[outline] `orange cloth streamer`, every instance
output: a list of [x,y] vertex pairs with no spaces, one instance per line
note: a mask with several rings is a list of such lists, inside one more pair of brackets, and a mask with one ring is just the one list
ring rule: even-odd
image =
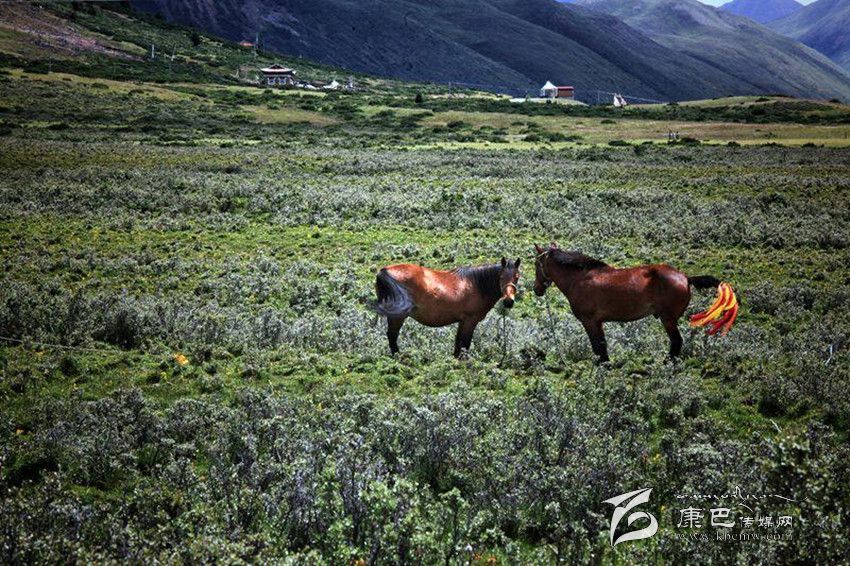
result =
[[720,331],[722,336],[725,336],[731,328],[737,316],[739,308],[738,301],[732,288],[728,283],[721,283],[718,287],[718,296],[712,305],[706,310],[696,314],[690,318],[690,327],[707,327],[707,334],[713,335]]

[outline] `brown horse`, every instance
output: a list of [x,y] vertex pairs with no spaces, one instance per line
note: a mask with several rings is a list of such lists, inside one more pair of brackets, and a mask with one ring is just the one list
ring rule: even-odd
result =
[[589,337],[593,351],[602,363],[608,360],[607,346],[602,323],[611,321],[624,322],[637,320],[652,315],[660,319],[670,339],[670,356],[674,358],[681,353],[682,339],[677,322],[688,306],[691,298],[690,284],[698,289],[717,288],[721,283],[717,278],[710,276],[689,277],[666,264],[645,265],[631,268],[618,269],[576,251],[563,251],[554,242],[546,249],[534,244],[537,252],[534,293],[541,297],[553,282],[567,297],[573,313],[583,325]]
[[395,355],[398,351],[398,336],[406,318],[410,317],[427,326],[440,327],[459,322],[454,351],[455,357],[461,357],[463,351],[470,348],[475,327],[501,299],[506,308],[512,308],[516,297],[520,258],[512,264],[502,257],[501,264],[463,267],[448,271],[439,271],[411,264],[401,264],[388,266],[380,270],[376,277],[377,302],[373,304],[373,309],[379,314],[386,317],[388,325],[387,336],[391,352]]

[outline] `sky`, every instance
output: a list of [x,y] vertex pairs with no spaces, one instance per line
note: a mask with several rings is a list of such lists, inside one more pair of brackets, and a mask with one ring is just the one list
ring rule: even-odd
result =
[[[702,2],[709,5],[715,6],[719,6],[728,2],[730,0],[699,0]],[[796,0],[800,3],[806,5],[811,3],[816,0]]]

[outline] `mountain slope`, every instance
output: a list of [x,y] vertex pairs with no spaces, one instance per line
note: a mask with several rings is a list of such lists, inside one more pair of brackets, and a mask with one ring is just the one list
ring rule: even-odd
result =
[[798,40],[822,53],[850,72],[850,0],[819,0],[788,16],[770,23],[769,27],[778,32]]
[[[377,0],[368,2],[295,0],[282,2],[274,0],[221,1],[205,0],[133,0],[132,6],[162,14],[167,19],[196,26],[233,39],[252,36],[259,30],[266,48],[378,75],[535,92],[546,79],[575,85],[579,91],[619,88],[638,96],[679,99],[722,92],[712,84],[712,76],[723,83],[722,74],[698,64],[699,72],[678,70],[681,57],[633,30],[625,29],[621,47],[626,57],[610,59],[570,37],[539,26],[516,15],[517,7],[484,0],[445,0],[438,2],[411,0]],[[646,47],[659,59],[653,76],[645,81],[631,72],[629,59]],[[581,8],[570,11],[585,15],[591,36],[604,37],[616,35],[605,27],[627,28],[613,18],[603,19]],[[562,8],[550,0],[531,0],[527,3],[550,10]],[[679,73],[686,77],[685,81],[676,80]]]
[[816,51],[768,29],[746,18],[705,5],[695,0],[579,0],[581,4],[614,16],[639,29],[663,45],[725,71],[757,90],[820,98],[839,97],[850,100],[850,77],[831,61]]
[[[553,3],[537,3],[526,0],[489,0],[502,10],[558,36],[569,38],[637,77],[658,92],[669,92],[681,89],[682,77],[688,77],[694,81],[691,86],[703,92],[736,93],[741,84],[726,73],[694,59],[674,52],[653,41],[618,19],[579,7],[566,7]],[[526,67],[540,65],[539,73],[544,74],[547,60],[538,60],[532,52],[527,61],[522,62]],[[619,91],[630,92],[626,83],[609,81],[607,89],[614,88]],[[599,33],[600,28],[608,33]],[[605,89],[604,83],[600,88]]]
[[790,15],[803,7],[800,3],[795,0],[732,0],[732,1],[722,5],[720,9],[745,17],[762,24]]
[[[634,96],[676,100],[736,94],[773,92],[850,97],[850,79],[830,77],[835,69],[826,69],[814,80],[822,87],[816,92],[792,86],[780,75],[756,83],[715,63],[679,52],[614,18],[579,6],[559,4],[553,0],[377,0],[362,2],[347,0],[130,0],[132,6],[236,40],[253,37],[259,31],[264,48],[377,75],[462,84],[490,89],[535,92],[547,79],[576,86],[578,95],[590,100],[596,96],[595,89],[622,91]],[[806,82],[787,67],[782,71],[801,84]],[[795,63],[799,57],[785,53]]]

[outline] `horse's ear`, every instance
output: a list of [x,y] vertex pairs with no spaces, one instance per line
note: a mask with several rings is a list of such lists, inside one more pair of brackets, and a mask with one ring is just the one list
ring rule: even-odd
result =
[[544,251],[539,245],[535,243],[534,245],[535,251],[536,249],[537,254],[542,254]]
[[507,263],[507,261],[505,257],[502,257],[501,262],[502,268],[505,268]]
[[521,258],[517,258],[515,262],[515,268],[519,268],[521,262]]

